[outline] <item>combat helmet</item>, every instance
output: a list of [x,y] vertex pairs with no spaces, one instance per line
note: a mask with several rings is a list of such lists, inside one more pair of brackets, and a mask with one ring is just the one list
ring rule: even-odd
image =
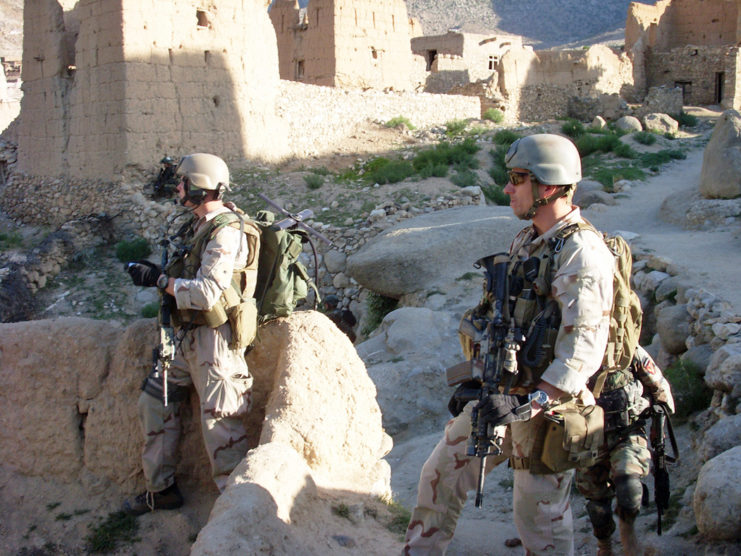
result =
[[217,191],[217,198],[220,198],[224,190],[229,191],[229,171],[225,162],[218,156],[206,153],[194,153],[181,158],[175,173],[184,178],[185,197],[182,202],[189,201],[197,205],[202,203],[208,191]]
[[[522,168],[530,171],[534,203],[526,215],[526,219],[533,218],[537,208],[568,194],[582,178],[580,156],[574,143],[565,137],[553,134],[536,134],[521,138],[512,143],[505,157],[506,168]],[[559,191],[549,197],[539,198],[538,184],[559,186]]]

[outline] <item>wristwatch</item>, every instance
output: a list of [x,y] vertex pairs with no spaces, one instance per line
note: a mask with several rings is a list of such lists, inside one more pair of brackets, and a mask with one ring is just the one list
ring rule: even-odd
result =
[[166,274],[162,274],[158,277],[156,285],[160,290],[165,291],[169,283],[169,278]]
[[541,409],[546,410],[550,400],[548,395],[545,391],[538,389],[528,395],[528,400],[531,405],[535,401]]

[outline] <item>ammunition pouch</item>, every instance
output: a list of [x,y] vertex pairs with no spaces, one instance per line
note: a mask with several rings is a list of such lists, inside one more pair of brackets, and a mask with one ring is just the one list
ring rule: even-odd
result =
[[604,393],[598,398],[596,403],[604,410],[604,431],[609,432],[624,429],[631,425],[631,418],[629,410],[629,398],[625,388],[620,388]]
[[600,449],[604,443],[604,412],[601,406],[595,405],[584,405],[576,399],[547,410],[544,416],[546,420],[541,462],[552,472],[559,472],[574,468],[589,467],[597,462]]
[[257,328],[258,313],[255,298],[248,298],[243,302],[233,307],[227,311],[228,320],[231,326],[232,335],[229,345],[230,349],[235,350],[244,350],[252,343],[256,336]]

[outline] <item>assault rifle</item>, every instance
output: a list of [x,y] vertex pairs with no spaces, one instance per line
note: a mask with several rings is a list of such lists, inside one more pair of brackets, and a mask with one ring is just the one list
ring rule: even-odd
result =
[[[667,463],[675,463],[678,458],[678,450],[671,422],[664,404],[656,403],[651,406],[651,415],[652,421],[650,435],[654,482],[654,493],[658,516],[657,531],[658,536],[662,534],[662,512],[669,508],[670,490],[670,484]],[[664,432],[665,426],[668,431],[669,437],[673,452],[672,457],[665,454],[665,436]]]
[[[173,296],[160,289],[160,304],[159,319],[160,341],[158,346],[153,349],[153,371],[155,375],[161,377],[163,394],[163,403],[166,408],[168,404],[168,386],[167,382],[170,365],[175,356],[176,347],[175,342],[175,335],[171,320],[171,312],[174,302]],[[165,239],[160,242],[163,248],[161,263],[162,272],[164,272],[168,262],[168,250],[169,240]]]
[[[486,278],[486,295],[491,303],[492,317],[487,323],[480,345],[479,356],[484,358],[480,378],[481,384],[478,398],[480,403],[487,399],[490,394],[499,392],[502,385],[507,394],[513,378],[517,371],[516,353],[522,340],[521,336],[509,322],[508,291],[508,272],[509,255],[504,252],[482,258],[473,265],[477,268],[484,267]],[[483,499],[483,491],[486,457],[490,455],[498,455],[502,453],[501,445],[504,438],[504,426],[494,427],[479,419],[478,409],[474,408],[471,414],[472,431],[467,448],[467,455],[480,457],[480,464],[475,503],[475,507],[481,507]],[[474,361],[473,368],[478,368]]]

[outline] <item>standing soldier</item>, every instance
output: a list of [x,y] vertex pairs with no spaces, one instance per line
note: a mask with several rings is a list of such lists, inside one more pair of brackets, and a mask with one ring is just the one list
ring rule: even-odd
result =
[[[175,481],[176,451],[180,434],[180,404],[187,399],[189,385],[193,385],[200,399],[202,433],[210,462],[214,481],[220,490],[224,489],[229,475],[247,451],[247,436],[242,419],[250,407],[252,379],[244,357],[244,346],[236,346],[235,341],[245,323],[227,320],[227,312],[253,295],[256,283],[259,236],[240,214],[222,203],[222,194],[229,189],[229,172],[224,160],[212,154],[198,153],[182,157],[175,172],[180,178],[176,191],[182,204],[192,212],[192,219],[179,239],[184,244],[164,269],[147,261],[128,264],[128,271],[137,286],[158,286],[172,302],[172,315],[177,349],[163,385],[162,377],[155,370],[144,382],[138,405],[144,436],[142,463],[147,491],[124,503],[124,512],[135,515],[160,509],[172,509],[182,506],[183,499]],[[164,385],[167,393],[167,403],[163,403]]]
[[[467,454],[466,441],[471,434],[472,408],[489,426],[509,425],[502,456],[487,459],[489,467],[508,456],[514,471],[513,511],[515,524],[527,554],[571,555],[574,550],[572,517],[569,500],[574,469],[554,472],[543,462],[544,434],[548,423],[543,414],[555,405],[578,400],[589,406],[595,402],[587,386],[588,379],[601,367],[607,343],[612,296],[614,258],[597,232],[581,218],[579,208],[570,203],[582,173],[578,151],[571,141],[558,135],[538,134],[515,140],[505,157],[510,176],[504,192],[510,196],[510,206],[515,216],[533,223],[518,234],[506,256],[512,305],[508,304],[507,316],[521,331],[537,330],[532,345],[525,344],[517,355],[519,372],[510,394],[493,393],[481,402],[470,401],[459,415],[448,423],[443,437],[421,469],[417,501],[406,534],[405,555],[443,555],[454,534],[456,522],[469,491],[476,487],[480,459]],[[486,293],[482,301],[467,317],[491,319],[493,300]]]
[[617,499],[615,512],[618,516],[620,537],[624,553],[631,555],[640,553],[640,547],[634,529],[634,522],[639,512],[643,495],[642,479],[649,474],[651,456],[647,444],[645,411],[654,404],[663,404],[669,412],[674,413],[674,404],[669,383],[646,351],[638,345],[631,367],[627,369],[609,373],[605,379],[601,394],[596,403],[604,408],[605,416],[605,444],[600,452],[599,461],[590,468],[576,470],[576,487],[587,500],[587,508],[594,534],[598,541],[598,556],[613,556],[611,537],[616,527],[613,517],[612,502]]

